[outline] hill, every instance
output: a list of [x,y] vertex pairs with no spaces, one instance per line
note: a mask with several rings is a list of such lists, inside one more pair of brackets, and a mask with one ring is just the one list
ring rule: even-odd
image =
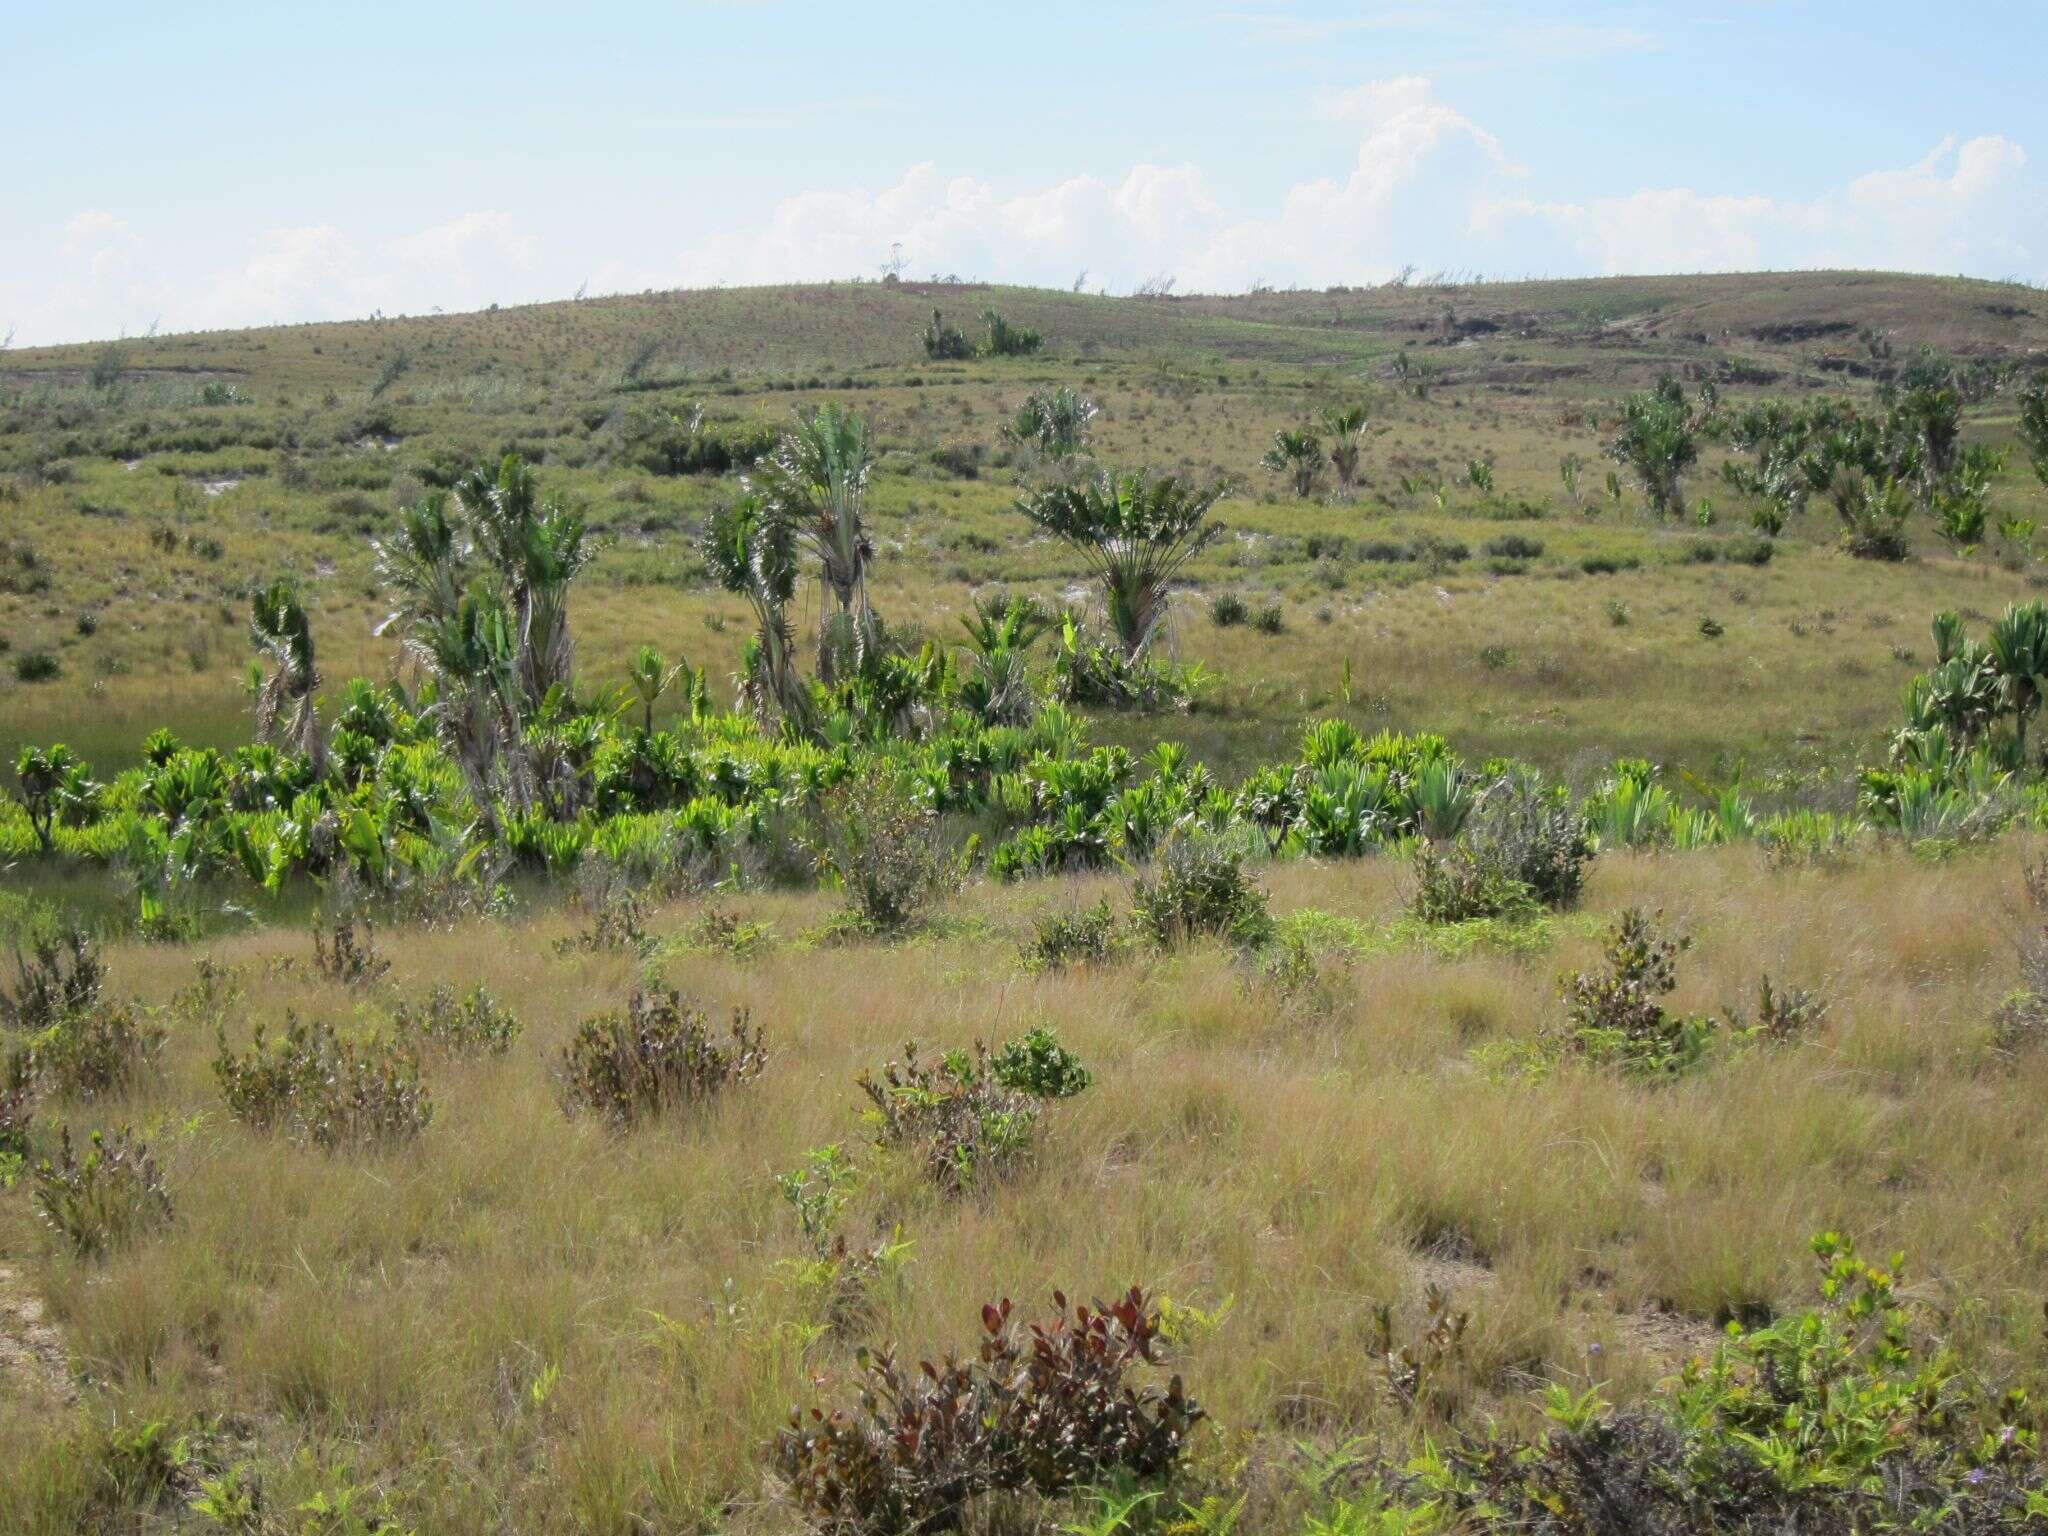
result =
[[[725,676],[738,655],[740,607],[705,581],[694,536],[732,485],[718,474],[668,473],[666,416],[702,401],[714,432],[756,440],[818,400],[852,399],[879,436],[877,600],[909,632],[948,636],[972,593],[1000,584],[1069,593],[1081,568],[1014,517],[1015,455],[1001,428],[1028,389],[1070,383],[1101,403],[1096,448],[1107,461],[1228,479],[1231,538],[1193,566],[1173,640],[1219,679],[1212,705],[1175,726],[1228,769],[1272,753],[1310,710],[1337,707],[1348,662],[1354,710],[1368,722],[1447,730],[1475,750],[1512,750],[1569,770],[1626,749],[1698,769],[1742,757],[1781,770],[1840,775],[1885,730],[1935,605],[1991,609],[2030,587],[2029,564],[2009,553],[1958,559],[1923,530],[1903,567],[1845,560],[1823,513],[1794,524],[1768,568],[1726,564],[1749,505],[1718,482],[1713,448],[1692,483],[1711,526],[1648,523],[1632,490],[1602,491],[1613,403],[1666,372],[1743,399],[1861,395],[1917,350],[2023,365],[2048,350],[2048,305],[2032,290],[1979,282],[1850,272],[1385,288],[1143,300],[960,285],[868,284],[659,293],[466,314],[268,328],[18,352],[0,359],[0,530],[12,567],[0,586],[0,637],[18,658],[47,653],[58,672],[42,682],[0,672],[0,749],[62,730],[116,759],[167,713],[197,740],[231,742],[244,732],[245,594],[254,580],[292,569],[306,580],[328,675],[388,668],[368,545],[398,507],[474,462],[521,450],[605,539],[578,630],[586,668],[614,676],[632,646],[652,638]],[[1299,501],[1258,464],[1275,431],[1352,400],[1372,413],[1359,486]],[[935,308],[967,330],[990,307],[1047,337],[1038,356],[934,364],[917,340]],[[1197,604],[1224,591],[1280,608],[1281,636],[1211,626]],[[2006,443],[2011,401],[1997,397],[1971,412],[1971,435]],[[2040,509],[2040,487],[2015,473],[1995,493],[2012,510]]]

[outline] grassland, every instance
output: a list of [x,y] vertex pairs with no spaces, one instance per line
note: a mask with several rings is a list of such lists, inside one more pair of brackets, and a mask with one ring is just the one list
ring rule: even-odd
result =
[[[506,909],[377,928],[383,972],[345,981],[316,967],[302,904],[195,944],[142,943],[98,869],[8,869],[0,921],[12,933],[34,897],[94,920],[116,995],[168,1032],[159,1059],[112,1093],[53,1092],[36,1134],[131,1126],[153,1146],[175,1213],[163,1228],[100,1257],[76,1254],[40,1220],[28,1169],[0,1194],[0,1530],[491,1533],[794,1530],[800,1519],[766,1452],[793,1404],[848,1399],[865,1345],[972,1351],[981,1302],[1150,1288],[1171,1302],[1170,1364],[1209,1411],[1175,1487],[1128,1526],[1171,1533],[1418,1532],[1452,1524],[1450,1512],[1374,1525],[1350,1497],[1367,1471],[1493,1426],[1536,1434],[1545,1384],[1637,1404],[1736,1323],[1784,1319],[1813,1298],[1812,1234],[1829,1228],[1910,1259],[1908,1297],[1970,1380],[2048,1392],[2041,1102],[2048,1052],[1992,1025],[2041,946],[2023,888],[2037,833],[1959,849],[1866,839],[1787,860],[1752,842],[1688,853],[1601,852],[1575,907],[1519,923],[1418,924],[1404,859],[1280,860],[1255,866],[1295,970],[1214,940],[1052,970],[1024,958],[1041,915],[1132,902],[1127,871],[955,890],[908,940],[848,939],[831,892],[761,887],[649,892],[627,943],[593,942],[601,897],[519,887]],[[876,606],[899,632],[948,639],[977,591],[1074,592],[1083,569],[1027,530],[1000,425],[1027,388],[1066,382],[1101,401],[1100,456],[1232,480],[1226,537],[1195,563],[1171,644],[1216,675],[1192,713],[1091,719],[1099,741],[1184,740],[1226,780],[1293,749],[1307,717],[1443,732],[1469,760],[1512,752],[1579,784],[1622,751],[1773,801],[1847,805],[1854,766],[1878,754],[1940,606],[1985,616],[2038,590],[2039,566],[2019,549],[1952,553],[1919,528],[1903,564],[1850,560],[1816,506],[1753,565],[1746,504],[1704,463],[1690,485],[1713,521],[1656,525],[1598,459],[1615,398],[1671,369],[1741,399],[1869,389],[1873,344],[2023,360],[2048,343],[2037,295],[2003,286],[1852,273],[1137,300],[910,285],[649,295],[505,312],[133,341],[111,362],[90,348],[0,358],[0,637],[59,662],[47,682],[0,673],[0,749],[63,738],[112,771],[160,724],[199,744],[247,740],[248,588],[281,569],[303,578],[328,683],[394,668],[367,540],[450,469],[518,447],[608,541],[574,609],[581,674],[606,682],[646,640],[708,668],[722,694],[749,621],[706,577],[694,537],[732,480],[652,472],[634,448],[635,414],[702,401],[714,425],[778,425],[803,404],[849,399],[878,427]],[[373,1040],[438,984],[486,987],[523,1026],[504,1054],[430,1058],[426,1129],[392,1147],[303,1147],[231,1114],[216,1061],[297,1014]],[[1082,1059],[1093,1085],[1046,1108],[1030,1156],[960,1193],[871,1136],[856,1075],[902,1053],[1008,1040],[1043,1025]],[[1512,1071],[1561,1027],[1560,974],[1595,966],[1608,922],[1633,907],[1687,938],[1669,1008],[1696,1017],[1754,1010],[1761,981],[1812,991],[1825,1010],[1789,1038],[1714,1049],[1691,1071],[1647,1078],[1582,1059]],[[653,983],[752,1017],[769,1055],[761,1076],[628,1131],[563,1107],[562,1053],[581,1023]],[[1362,485],[1297,501],[1257,461],[1276,430],[1350,399],[1373,409]],[[850,1296],[832,1286],[777,1179],[836,1142],[858,1167],[831,1230],[884,1259]],[[963,323],[988,302],[1050,338],[1039,358],[931,364],[914,338],[935,303]],[[1471,1321],[1412,1393],[1378,1330],[1420,1348],[1432,1286]],[[972,1530],[1080,1530],[1093,1505],[1079,1497],[979,1506]],[[1211,623],[1205,599],[1226,591],[1283,605],[1279,633]],[[2044,495],[2016,465],[1993,500],[2039,517]],[[1971,413],[1972,439],[2011,438],[2003,397]],[[220,1478],[262,1491],[262,1514],[224,1514]],[[1577,499],[1559,481],[1564,454],[1586,461]]]
[[[398,505],[461,465],[518,446],[608,541],[576,617],[584,674],[609,677],[648,639],[724,677],[739,650],[741,608],[706,581],[693,537],[730,482],[652,474],[635,462],[633,417],[704,402],[712,422],[782,425],[795,407],[846,397],[872,417],[884,451],[875,493],[877,606],[894,624],[946,640],[970,595],[993,585],[1071,594],[1082,568],[1018,518],[1000,428],[1028,388],[1068,382],[1101,402],[1096,449],[1106,461],[1231,479],[1226,538],[1197,563],[1174,630],[1175,648],[1217,675],[1216,693],[1179,731],[1226,773],[1281,752],[1308,711],[1338,710],[1345,661],[1360,722],[1446,731],[1469,753],[1513,752],[1568,772],[1628,749],[1698,772],[1729,763],[1826,779],[1873,750],[1940,605],[1991,613],[2031,588],[2024,561],[1952,557],[1923,529],[1907,566],[1878,568],[1840,556],[1824,508],[1796,524],[1767,568],[1722,563],[1748,514],[1707,457],[1691,488],[1715,505],[1713,527],[1654,527],[1632,489],[1610,499],[1600,452],[1614,400],[1665,371],[1724,380],[1728,399],[1868,389],[1867,330],[1895,349],[2022,357],[2048,343],[2030,291],[1962,281],[1817,274],[1395,290],[1162,302],[919,285],[664,294],[482,314],[175,337],[127,344],[113,389],[93,388],[91,348],[16,352],[1,367],[0,463],[26,473],[0,515],[10,572],[0,583],[0,630],[14,655],[49,650],[63,675],[31,686],[0,670],[0,751],[60,734],[109,767],[166,718],[199,743],[244,737],[245,593],[255,578],[293,569],[306,580],[325,672],[335,678],[391,668],[367,546]],[[1358,492],[1297,502],[1257,461],[1277,429],[1354,399],[1374,412]],[[1052,338],[1043,357],[958,364],[925,363],[915,333],[934,304],[963,322],[991,302]],[[1282,636],[1211,627],[1200,600],[1223,589],[1284,604]],[[2017,468],[1995,492],[2000,505],[2039,513],[2043,492]],[[1972,437],[2009,441],[2010,400],[1994,400],[1969,423]],[[1420,541],[1467,550],[1464,560],[1375,558]],[[1489,556],[1486,544],[1513,534],[1542,546],[1534,558]],[[250,405],[197,405],[208,382],[243,390]],[[1565,454],[1586,462],[1576,503],[1559,483]],[[1472,459],[1494,463],[1490,495],[1466,483]],[[1589,577],[1603,557],[1638,567]]]

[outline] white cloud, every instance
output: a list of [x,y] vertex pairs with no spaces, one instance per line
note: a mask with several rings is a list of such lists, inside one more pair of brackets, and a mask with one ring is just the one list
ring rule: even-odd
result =
[[1599,272],[1847,266],[2048,276],[2048,223],[2039,194],[2026,179],[2027,156],[2021,146],[2003,137],[1985,136],[1959,143],[1949,138],[1911,167],[1870,172],[1808,201],[1783,201],[1761,196],[1706,195],[1686,188],[1645,189],[1626,196],[1528,207]]
[[649,241],[597,255],[600,231],[581,246],[551,228],[548,245],[506,213],[478,209],[405,234],[364,240],[332,222],[265,231],[211,260],[132,228],[115,213],[91,208],[47,236],[45,260],[33,261],[18,235],[0,278],[0,326],[20,324],[23,343],[139,331],[158,316],[175,329],[463,308],[564,295],[588,277],[594,290],[870,276],[898,244],[911,277],[944,274],[1064,286],[1080,269],[1115,292],[1167,273],[1186,291],[1238,291],[1255,282],[1317,286],[1378,282],[1405,265],[1513,275],[1851,266],[2048,278],[2048,201],[2021,145],[1998,135],[1944,141],[1913,165],[1870,170],[1805,200],[1667,186],[1578,199],[1540,194],[1538,172],[1519,165],[1496,135],[1439,96],[1429,78],[1403,73],[1322,97],[1315,114],[1358,136],[1348,163],[1280,188],[1266,209],[1228,206],[1197,165],[1139,163],[1115,176],[1084,173],[1011,188],[921,162],[883,185],[796,190],[751,224],[718,229],[676,253]]
[[[2048,213],[2019,144],[1997,136],[1945,142],[1915,165],[1869,172],[1807,201],[1666,187],[1580,201],[1542,200],[1528,192],[1533,177],[1492,133],[1438,97],[1428,78],[1400,74],[1322,97],[1315,111],[1362,135],[1348,171],[1287,186],[1270,215],[1226,211],[1195,166],[1136,166],[1116,184],[1089,175],[1007,195],[974,178],[946,179],[934,164],[918,165],[885,191],[809,192],[784,200],[761,231],[693,248],[681,261],[685,280],[747,282],[866,274],[899,241],[912,271],[1052,283],[1085,266],[1115,288],[1171,271],[1186,290],[1229,291],[1260,281],[1318,286],[1378,281],[1408,263],[1508,275],[1850,266],[2048,277]],[[1558,39],[1559,46],[1652,46],[1640,33]]]

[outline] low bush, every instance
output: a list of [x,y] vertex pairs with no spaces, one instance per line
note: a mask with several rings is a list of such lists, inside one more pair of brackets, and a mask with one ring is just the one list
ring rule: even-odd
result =
[[393,1031],[398,1038],[427,1052],[459,1056],[504,1055],[520,1035],[521,1025],[513,1012],[499,1004],[481,983],[460,995],[448,984],[436,984],[418,1005],[401,1004],[393,1014]]
[[1234,592],[1220,592],[1210,599],[1209,609],[1211,620],[1218,627],[1229,628],[1245,623],[1249,615],[1248,606],[1242,596]]
[[1483,795],[1463,834],[1448,847],[1432,843],[1418,849],[1410,908],[1423,921],[1442,923],[1533,914],[1543,908],[1567,908],[1576,903],[1594,847],[1582,818],[1565,797],[1525,776],[1513,776],[1497,783]]
[[1543,554],[1545,546],[1542,541],[1522,535],[1510,533],[1489,540],[1482,546],[1488,555],[1505,559],[1526,560],[1538,558]]
[[1650,914],[1632,907],[1619,916],[1604,944],[1604,970],[1578,972],[1562,980],[1567,1020],[1559,1042],[1564,1049],[1596,1063],[1618,1065],[1637,1076],[1669,1075],[1694,1063],[1705,1053],[1713,1027],[1711,1020],[1671,1014],[1659,1001],[1676,989],[1676,959],[1690,946],[1690,936],[1672,936],[1660,932]]
[[956,872],[944,855],[938,816],[907,774],[881,763],[825,795],[812,845],[821,863],[838,879],[847,898],[847,922],[859,932],[895,935],[911,927],[933,899],[951,886]]
[[1106,896],[1090,907],[1049,911],[1039,916],[1025,951],[1027,960],[1038,968],[1056,970],[1078,964],[1097,964],[1112,958],[1117,948],[1117,919]]
[[278,1133],[290,1142],[330,1150],[412,1140],[430,1124],[433,1107],[411,1048],[393,1041],[356,1042],[343,1037],[324,1021],[305,1022],[288,1012],[284,1034],[271,1042],[260,1023],[248,1052],[232,1052],[222,1029],[213,1068],[231,1115],[254,1129]]
[[1166,843],[1156,860],[1153,876],[1137,880],[1132,889],[1133,921],[1138,929],[1157,949],[1171,949],[1203,937],[1220,936],[1242,946],[1256,947],[1271,937],[1272,921],[1264,893],[1247,873],[1242,855],[1223,843],[1203,838],[1177,837]]
[[98,1002],[105,980],[105,966],[97,944],[85,930],[72,924],[60,930],[45,929],[32,934],[26,951],[17,946],[14,957],[16,977],[13,987],[0,986],[0,1022],[31,1034],[50,1028],[69,1015],[88,1009]]
[[1553,1384],[1540,1402],[1551,1427],[1533,1438],[1508,1428],[1450,1437],[1407,1466],[1376,1480],[1351,1506],[1375,1511],[1365,1530],[1384,1532],[1480,1528],[1510,1536],[1672,1536],[1695,1532],[1797,1532],[1820,1536],[1886,1531],[2017,1532],[2034,1529],[2048,1504],[2033,1412],[2023,1392],[2003,1391],[1965,1367],[1949,1340],[1950,1315],[1907,1302],[1902,1254],[1883,1266],[1867,1262],[1837,1233],[1822,1233],[1812,1244],[1820,1266],[1818,1303],[1749,1332],[1735,1326],[1708,1359],[1690,1361],[1639,1407],[1614,1410],[1592,1390],[1579,1394]]
[[1251,616],[1251,626],[1260,633],[1270,635],[1281,634],[1285,628],[1284,607],[1280,601],[1272,600],[1260,606]]
[[172,1198],[148,1146],[125,1130],[108,1137],[95,1129],[83,1158],[76,1154],[68,1127],[61,1131],[57,1156],[37,1164],[33,1200],[44,1222],[82,1257],[99,1258],[147,1231],[168,1223],[173,1213]]
[[1112,1306],[1073,1307],[1056,1291],[1052,1318],[1027,1327],[1013,1321],[1008,1299],[982,1310],[982,1337],[975,1358],[900,1368],[889,1350],[862,1353],[863,1382],[857,1406],[848,1410],[795,1412],[773,1447],[773,1462],[803,1516],[818,1529],[869,1536],[957,1528],[973,1499],[990,1493],[1027,1491],[1046,1496],[1113,1479],[1164,1480],[1176,1471],[1203,1412],[1174,1375],[1163,1387],[1137,1384],[1138,1372],[1161,1361],[1159,1309],[1137,1286]]
[[370,984],[381,980],[390,971],[390,964],[377,949],[373,926],[367,918],[359,919],[352,915],[337,919],[325,933],[317,924],[312,933],[315,971],[326,980],[352,986]]
[[864,1113],[877,1146],[913,1150],[929,1176],[944,1189],[959,1193],[1002,1177],[1030,1156],[1040,1115],[1036,1097],[998,1082],[991,1072],[986,1046],[977,1045],[975,1052],[951,1051],[933,1065],[919,1058],[915,1042],[907,1042],[902,1062],[888,1061],[878,1074],[864,1070],[855,1080],[871,1103]]
[[726,1039],[714,1037],[705,1011],[685,1002],[676,990],[645,992],[635,988],[623,1013],[611,1012],[584,1020],[561,1055],[560,1078],[565,1107],[600,1114],[625,1130],[648,1117],[702,1108],[726,1089],[755,1079],[765,1068],[767,1058],[760,1031],[749,1027],[748,1013],[735,1009]]
[[61,665],[55,656],[44,650],[23,651],[14,659],[13,668],[17,681],[24,684],[34,684],[50,681],[60,677],[62,670]]
[[38,1093],[38,1084],[30,1052],[25,1045],[14,1045],[0,1059],[0,1187],[5,1187],[29,1156],[31,1148],[31,1126]]
[[98,1097],[125,1089],[154,1069],[167,1037],[163,1027],[122,1001],[102,1001],[70,1011],[58,1022],[31,1039],[33,1069],[65,1095],[82,1098]]
[[1024,1036],[1004,1043],[990,1060],[990,1070],[998,1084],[1043,1099],[1065,1099],[1088,1089],[1093,1079],[1078,1057],[1061,1045],[1053,1031],[1039,1026]]

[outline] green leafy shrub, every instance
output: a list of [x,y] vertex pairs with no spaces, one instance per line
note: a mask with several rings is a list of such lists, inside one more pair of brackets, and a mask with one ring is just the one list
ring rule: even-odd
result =
[[878,1072],[862,1071],[855,1080],[871,1104],[863,1113],[877,1146],[913,1151],[932,1180],[950,1192],[964,1192],[1006,1175],[1030,1156],[1042,1109],[1037,1095],[997,1080],[986,1045],[946,1053],[936,1064],[920,1059],[915,1042],[907,1042],[901,1062],[890,1061]]
[[1169,950],[1203,937],[1220,936],[1242,946],[1255,947],[1270,938],[1272,921],[1264,894],[1247,872],[1242,854],[1220,842],[1206,838],[1179,837],[1167,842],[1156,861],[1153,876],[1135,881],[1132,892],[1132,918],[1139,931],[1157,948]]
[[148,1146],[124,1129],[110,1137],[95,1129],[83,1158],[76,1154],[68,1128],[61,1130],[57,1157],[41,1161],[36,1168],[34,1198],[36,1208],[47,1225],[83,1257],[99,1258],[140,1235],[168,1223],[174,1211],[171,1196]]
[[1261,605],[1251,616],[1251,627],[1261,634],[1274,635],[1282,633],[1285,626],[1284,607],[1277,599]]
[[0,1022],[30,1034],[46,1030],[70,1015],[90,1009],[100,998],[107,971],[98,945],[86,931],[74,924],[58,929],[40,929],[31,935],[26,950],[17,945],[14,956],[16,979],[12,986],[0,986]]
[[521,1032],[521,1024],[513,1012],[496,1001],[481,982],[461,995],[451,986],[439,982],[418,1005],[402,1004],[393,1012],[393,1030],[398,1038],[425,1051],[464,1057],[485,1055],[500,1056],[508,1051]]
[[231,1115],[252,1128],[281,1135],[290,1142],[329,1150],[407,1141],[421,1133],[432,1120],[433,1107],[413,1051],[401,1043],[378,1040],[359,1042],[342,1037],[325,1020],[307,1023],[288,1012],[284,1034],[272,1042],[260,1023],[248,1052],[236,1054],[221,1029],[213,1069]]
[[1004,1043],[991,1058],[990,1069],[998,1084],[1043,1099],[1065,1099],[1088,1089],[1093,1079],[1078,1057],[1063,1047],[1050,1029],[1041,1026],[1018,1038]]
[[1073,1307],[1056,1291],[1052,1318],[1028,1327],[1013,1322],[1009,1300],[982,1308],[982,1336],[976,1356],[900,1369],[890,1351],[863,1352],[859,1403],[850,1410],[795,1412],[773,1448],[773,1462],[805,1518],[819,1530],[864,1535],[957,1528],[971,1499],[1010,1490],[1052,1495],[1118,1477],[1157,1482],[1173,1475],[1204,1412],[1186,1393],[1177,1374],[1162,1387],[1136,1384],[1139,1371],[1160,1361],[1160,1312],[1142,1290],[1135,1287],[1111,1306]]
[[748,1013],[735,1009],[726,1039],[714,1038],[705,1011],[685,1002],[676,990],[645,992],[635,988],[623,1013],[614,1011],[584,1020],[561,1055],[559,1071],[565,1107],[601,1114],[623,1130],[648,1117],[703,1108],[725,1090],[757,1078],[768,1062],[760,1031],[749,1027]]
[[35,684],[53,680],[61,675],[62,668],[57,658],[46,650],[31,650],[22,652],[14,658],[13,669],[17,681],[24,684]]
[[938,816],[909,776],[887,764],[879,764],[827,793],[821,805],[813,844],[822,864],[838,878],[846,895],[851,926],[867,934],[895,934],[910,928],[933,899],[951,886],[955,871],[943,854]]
[[1453,923],[1492,918],[1521,918],[1535,915],[1540,908],[1528,886],[1468,839],[1445,845],[1426,843],[1417,849],[1414,864],[1414,884],[1409,901],[1410,911],[1423,922]]
[[1245,623],[1249,616],[1248,606],[1241,594],[1226,591],[1215,594],[1210,600],[1209,609],[1211,620],[1217,627],[1228,628]]
[[1676,960],[1690,945],[1690,937],[1661,934],[1650,915],[1635,907],[1622,912],[1605,941],[1603,970],[1579,972],[1562,980],[1567,1022],[1559,1042],[1565,1050],[1596,1063],[1617,1065],[1637,1076],[1670,1075],[1696,1063],[1706,1051],[1714,1028],[1712,1020],[1671,1014],[1660,1001],[1676,988]]
[[978,349],[980,355],[992,357],[1035,355],[1043,345],[1043,336],[1036,330],[1010,322],[998,311],[991,308],[983,312],[981,317],[985,330],[984,338]]
[[1918,1312],[1904,1295],[1903,1255],[1872,1265],[1838,1234],[1824,1232],[1812,1242],[1820,1267],[1818,1303],[1751,1331],[1734,1327],[1709,1358],[1690,1360],[1643,1405],[1615,1411],[1593,1392],[1550,1386],[1541,1405],[1552,1426],[1534,1439],[1506,1429],[1451,1439],[1381,1487],[1382,1531],[1464,1528],[1467,1520],[1515,1536],[1778,1532],[1847,1536],[1868,1532],[2016,1533],[2036,1528],[2048,1504],[2033,1412],[2023,1392],[2000,1390],[1965,1368],[1945,1334],[1946,1315]]
[[154,1069],[166,1040],[165,1029],[124,1002],[105,1000],[67,1012],[58,1022],[32,1038],[31,1049],[35,1070],[57,1086],[58,1092],[81,1098],[97,1097],[125,1089]]
[[1487,541],[1483,547],[1486,554],[1496,557],[1519,560],[1528,560],[1540,557],[1545,552],[1543,541],[1522,535],[1510,533]]
[[1117,919],[1106,896],[1090,907],[1048,911],[1037,918],[1031,940],[1025,946],[1026,959],[1039,968],[1057,970],[1071,965],[1100,963],[1113,957],[1117,944]]
[[974,355],[974,344],[963,331],[945,321],[941,311],[934,309],[931,320],[921,333],[921,341],[926,357],[936,360],[966,360]]

